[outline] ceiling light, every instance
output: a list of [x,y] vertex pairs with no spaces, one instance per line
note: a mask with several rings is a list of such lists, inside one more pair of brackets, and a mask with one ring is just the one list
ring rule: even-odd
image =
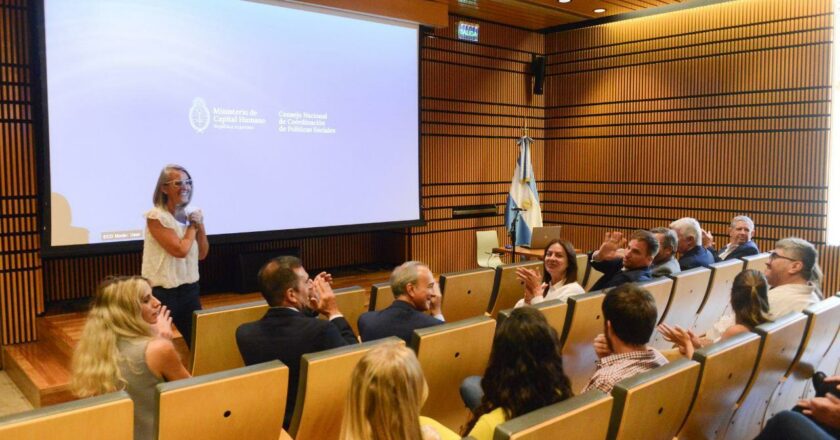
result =
[[598,13],[602,13],[606,12],[606,9],[602,8],[598,8],[593,11],[593,12]]
[[570,0],[558,0],[560,4],[561,3],[569,3],[572,1]]

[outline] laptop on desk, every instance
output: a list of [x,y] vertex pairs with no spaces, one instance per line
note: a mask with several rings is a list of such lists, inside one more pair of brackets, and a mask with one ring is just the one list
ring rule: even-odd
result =
[[548,244],[550,242],[555,239],[559,239],[562,226],[550,226],[546,227],[537,227],[533,228],[530,246],[525,246],[533,249],[544,249]]

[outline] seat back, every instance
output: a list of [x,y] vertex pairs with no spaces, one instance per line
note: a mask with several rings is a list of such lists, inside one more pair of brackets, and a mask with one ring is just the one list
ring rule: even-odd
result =
[[389,282],[385,282],[381,283],[372,284],[369,302],[369,311],[377,311],[389,307],[394,300],[393,292]]
[[804,335],[807,319],[803,313],[792,313],[779,318],[775,321],[757,326],[755,330],[762,338],[761,346],[754,372],[744,393],[739,399],[737,409],[730,419],[723,438],[728,439],[737,439],[754,438],[761,431],[763,418],[773,391],[790,367],[795,357]]
[[692,360],[681,359],[638,375],[623,380],[615,385],[611,393],[615,400],[611,417],[608,438],[620,440],[627,439],[672,439],[679,429],[688,411],[694,396],[700,369],[700,364]]
[[743,262],[737,259],[733,259],[712,264],[708,267],[712,272],[710,278],[709,284],[703,304],[701,305],[696,318],[692,326],[693,332],[698,335],[705,334],[711,327],[717,319],[723,315],[729,306],[731,294],[731,289],[735,278],[743,269]]
[[744,257],[740,259],[744,261],[744,270],[750,269],[754,269],[763,272],[770,257],[770,252],[766,252],[758,254]]
[[538,440],[555,438],[560,439],[591,440],[602,440],[606,438],[613,401],[612,396],[605,394],[599,390],[590,390],[588,392],[509,420],[497,426],[494,435],[494,440]]
[[657,309],[657,323],[661,322],[671,298],[674,284],[674,279],[667,277],[662,277],[649,281],[638,283],[638,286],[647,290],[653,297],[655,301]]
[[288,387],[289,368],[276,360],[268,362],[156,385],[156,392],[159,405],[158,440],[195,439],[229,439],[234,438],[276,440],[281,434]]
[[518,280],[516,276],[516,269],[522,267],[537,270],[542,276],[543,266],[543,261],[528,261],[498,266],[495,270],[495,275],[493,288],[491,298],[487,310],[494,319],[498,315],[499,311],[513,307],[519,299],[523,298],[524,294],[524,290],[523,283]]
[[[707,291],[711,273],[711,269],[699,267],[669,276],[674,281],[671,298],[661,318],[661,322],[671,325],[678,325],[685,329],[690,329],[696,319],[696,315],[705,297]],[[653,332],[652,344],[655,348],[662,349],[669,348],[673,345],[665,339],[659,332]]]
[[811,306],[804,310],[804,314],[808,317],[804,338],[793,366],[786,376],[785,380],[778,385],[772,396],[765,419],[768,419],[777,413],[794,407],[799,399],[807,398],[812,377],[829,350],[840,327],[840,297],[834,296]]
[[442,312],[447,321],[452,322],[484,314],[488,307],[494,283],[495,271],[491,269],[477,269],[469,271],[443,274],[440,277],[440,287],[442,295]]
[[604,321],[601,308],[605,294],[599,291],[571,297],[568,301],[567,317],[561,342],[564,371],[571,381],[572,391],[577,395],[588,383],[595,370],[595,363],[598,359],[592,344],[595,337],[604,331]]
[[[358,319],[364,312],[368,311],[369,305],[369,298],[367,293],[362,287],[356,286],[352,286],[334,290],[335,297],[337,306],[351,327],[355,335],[359,336],[358,325]],[[320,315],[320,319],[327,319],[325,315]]]
[[593,267],[588,261],[587,263],[587,268],[585,284],[583,284],[585,292],[589,292],[592,288],[597,282],[604,274],[598,270]]
[[269,308],[265,300],[254,302],[195,311],[193,315],[191,375],[196,376],[243,367],[244,363],[237,346],[235,333],[237,328],[243,324],[261,319]]
[[0,439],[39,439],[72,440],[79,439],[102,440],[118,438],[133,438],[134,405],[128,394],[124,390],[99,396],[59,404],[7,416],[0,418]]
[[[838,333],[836,333],[834,339],[816,370],[824,372],[828,375],[832,375],[831,371],[834,371],[833,375],[840,375],[840,329],[838,329]],[[809,386],[809,396],[813,394],[813,386]],[[836,293],[833,297],[840,297],[840,293]]]
[[[568,308],[568,304],[560,300],[548,300],[532,306],[541,311],[550,325],[557,332],[558,338],[562,338],[566,322]],[[507,309],[500,312],[496,319],[497,321],[497,329],[510,315],[514,309]]]
[[733,412],[735,404],[745,389],[752,374],[758,354],[761,338],[755,333],[745,332],[700,349],[695,352],[693,359],[701,364],[700,374],[695,400],[677,437],[681,439],[713,439],[718,437]]
[[579,254],[576,254],[577,270],[577,282],[582,286],[586,286],[586,276],[589,263],[589,259],[587,254],[583,253]]
[[491,351],[496,324],[495,320],[485,316],[480,316],[456,322],[415,330],[410,347],[416,352],[428,384],[429,390],[428,397],[421,411],[422,415],[430,417],[445,425],[454,431],[459,432],[461,427],[467,420],[469,414],[459,394],[459,386],[466,377],[484,374]]
[[345,402],[352,380],[352,372],[361,358],[374,347],[381,344],[405,344],[400,338],[390,337],[373,341],[303,355],[301,359],[298,393],[289,431],[294,439],[312,439],[335,440],[339,438]]
[[499,243],[497,231],[493,230],[488,230],[486,231],[476,231],[476,253],[477,263],[479,267],[494,268],[502,264],[502,262],[498,254],[494,253],[493,249],[499,247]]

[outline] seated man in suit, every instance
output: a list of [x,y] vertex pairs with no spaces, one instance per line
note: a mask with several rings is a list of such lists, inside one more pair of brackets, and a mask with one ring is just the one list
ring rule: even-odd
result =
[[650,232],[654,234],[659,243],[659,250],[654,258],[651,270],[653,278],[676,274],[681,271],[679,264],[675,256],[678,240],[676,233],[672,229],[661,227],[651,229]]
[[713,248],[714,243],[711,235],[708,231],[703,231],[703,244],[713,255],[716,261],[723,261],[758,254],[760,252],[756,244],[752,241],[752,237],[754,230],[754,222],[747,216],[735,216],[731,222],[729,232],[730,240],[726,247],[718,251]]
[[591,291],[601,290],[607,288],[616,287],[629,282],[638,282],[651,280],[651,265],[659,249],[659,242],[651,232],[643,230],[636,230],[631,235],[631,240],[627,249],[620,248],[625,241],[621,232],[607,233],[601,247],[590,256],[592,267],[604,274],[592,287]]
[[[298,385],[301,355],[358,343],[353,331],[338,309],[334,294],[329,284],[331,277],[323,272],[311,280],[297,257],[283,256],[271,260],[262,267],[258,276],[261,291],[270,308],[261,320],[243,324],[236,331],[237,344],[245,364],[251,365],[277,359],[289,367],[289,383],[284,428],[288,429],[295,406]],[[330,320],[317,319],[317,313],[325,314]]]
[[679,263],[681,270],[684,271],[699,267],[707,266],[715,262],[713,254],[702,245],[703,234],[699,224],[694,218],[686,217],[677,220],[671,223],[670,227],[678,235],[678,245],[677,249],[680,254]]
[[655,349],[647,346],[656,325],[657,317],[657,307],[654,299],[648,291],[634,284],[624,284],[606,294],[602,306],[602,311],[604,318],[604,333],[597,336],[593,344],[599,359],[596,364],[596,371],[583,392],[596,388],[606,393],[610,393],[614,385],[624,379],[669,363],[667,359]]
[[[363,313],[358,320],[358,327],[362,341],[379,339],[395,335],[410,344],[413,330],[443,324],[444,320],[441,310],[441,297],[433,275],[429,268],[423,263],[416,261],[407,261],[393,270],[390,281],[395,300],[391,305],[383,310]],[[434,316],[430,316],[426,311],[430,311]]]

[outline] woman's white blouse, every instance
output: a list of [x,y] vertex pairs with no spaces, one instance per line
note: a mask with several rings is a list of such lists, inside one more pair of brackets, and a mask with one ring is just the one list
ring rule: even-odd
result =
[[[584,289],[579,283],[575,282],[567,284],[562,284],[558,282],[558,283],[550,287],[548,292],[544,297],[536,296],[531,300],[531,305],[535,305],[545,301],[558,299],[566,302],[569,297],[576,295],[585,293]],[[526,305],[524,298],[519,300],[515,306],[515,309]]]
[[[173,288],[183,284],[193,283],[199,281],[198,264],[198,243],[194,241],[186,257],[178,258],[171,255],[157,242],[150,232],[147,225],[145,231],[142,266],[141,272],[143,277],[147,278],[153,287]],[[164,227],[174,230],[178,238],[183,238],[186,232],[187,225],[178,222],[170,212],[159,207],[154,207],[145,214],[145,218],[158,220]]]

